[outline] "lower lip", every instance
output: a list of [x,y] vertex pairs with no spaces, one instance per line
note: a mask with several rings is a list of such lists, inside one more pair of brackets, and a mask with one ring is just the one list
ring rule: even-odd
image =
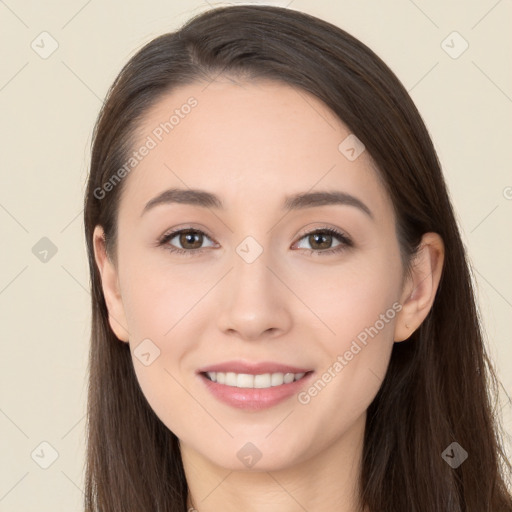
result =
[[298,393],[300,390],[312,376],[313,372],[310,372],[300,379],[291,383],[267,388],[240,388],[217,383],[212,381],[202,374],[199,375],[209,391],[219,400],[231,406],[242,409],[253,410],[260,410],[272,407]]

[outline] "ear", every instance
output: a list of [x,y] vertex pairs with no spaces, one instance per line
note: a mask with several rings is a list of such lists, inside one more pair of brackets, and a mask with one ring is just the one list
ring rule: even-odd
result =
[[94,228],[93,239],[93,243],[95,259],[101,276],[102,287],[109,315],[109,323],[112,330],[120,341],[129,342],[129,334],[126,326],[127,324],[124,309],[120,292],[117,270],[115,266],[108,256],[106,249],[104,232],[102,226],[98,225]]
[[444,260],[444,244],[442,238],[436,233],[425,233],[422,238],[418,251],[412,263],[411,275],[405,282],[401,299],[402,308],[399,313],[395,324],[394,341],[399,342],[408,339],[421,324],[431,310],[441,277]]

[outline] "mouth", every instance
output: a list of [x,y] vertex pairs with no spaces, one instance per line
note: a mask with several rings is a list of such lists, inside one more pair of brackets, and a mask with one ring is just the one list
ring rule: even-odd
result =
[[266,389],[279,386],[301,380],[308,372],[291,373],[293,372],[284,373],[278,372],[274,373],[252,374],[229,372],[205,372],[201,374],[211,381],[222,385],[245,389]]
[[257,411],[274,406],[294,396],[310,381],[315,371],[276,364],[249,364],[233,362],[202,369],[198,372],[198,376],[209,392],[219,401],[232,407],[240,409]]

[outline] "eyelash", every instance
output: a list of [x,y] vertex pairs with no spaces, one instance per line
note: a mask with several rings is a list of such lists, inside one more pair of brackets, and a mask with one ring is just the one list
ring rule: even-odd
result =
[[[323,250],[307,249],[301,249],[309,254],[324,255],[339,253],[353,246],[353,243],[349,237],[343,233],[333,228],[327,227],[325,228],[318,228],[312,231],[303,234],[299,239],[299,241],[306,237],[316,234],[326,234],[337,238],[340,243],[335,248]],[[165,249],[172,253],[188,256],[195,256],[204,252],[207,248],[186,250],[168,245],[168,242],[181,233],[201,234],[213,241],[208,235],[199,229],[189,228],[184,228],[163,235],[158,241],[157,246],[166,246]]]

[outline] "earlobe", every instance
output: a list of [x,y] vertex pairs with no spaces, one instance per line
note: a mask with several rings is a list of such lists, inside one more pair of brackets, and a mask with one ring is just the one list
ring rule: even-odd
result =
[[394,335],[394,341],[399,342],[408,339],[424,320],[432,307],[441,277],[444,260],[444,244],[441,237],[436,233],[425,233],[422,238],[419,248],[412,265],[410,277],[406,281],[401,299],[402,309],[397,317]]
[[101,278],[102,287],[109,315],[109,323],[112,330],[118,339],[125,342],[129,342],[129,336],[122,298],[120,293],[119,286],[117,269],[108,256],[106,249],[104,234],[103,228],[99,225],[95,227],[93,235],[93,243],[95,259]]

